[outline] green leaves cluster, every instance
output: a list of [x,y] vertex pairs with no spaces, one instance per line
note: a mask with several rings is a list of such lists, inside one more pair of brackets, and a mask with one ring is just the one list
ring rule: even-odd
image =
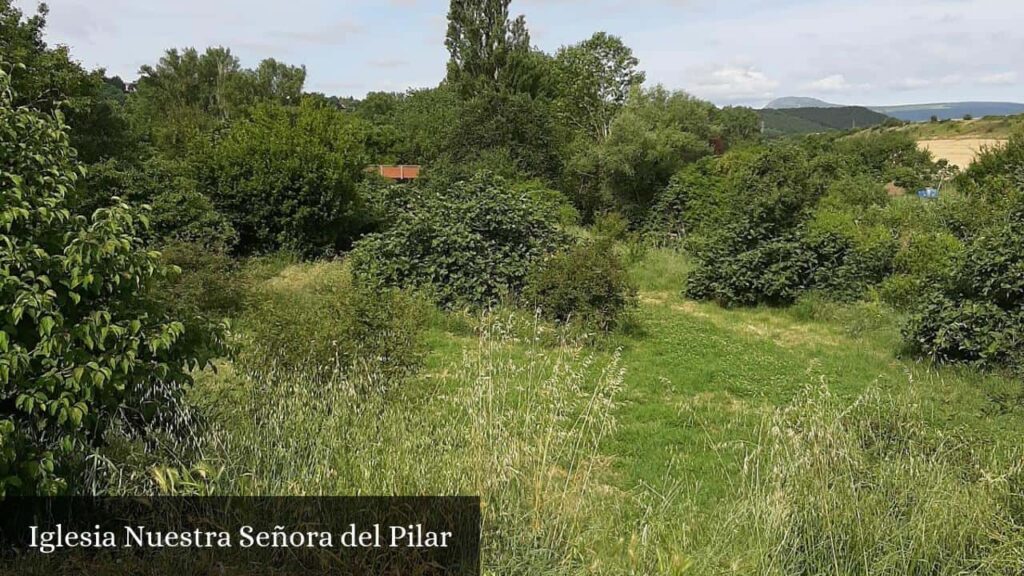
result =
[[[406,210],[397,210],[390,215],[393,222],[385,231],[367,236],[357,244],[352,255],[354,272],[359,279],[372,285],[426,289],[441,305],[450,306],[462,303],[483,306],[497,303],[502,297],[518,294],[524,286],[532,265],[567,241],[557,225],[558,215],[539,202],[527,191],[515,188],[502,178],[483,172],[470,179],[440,190],[413,189],[408,192],[417,196],[405,201]],[[391,199],[391,207],[404,204]]]
[[756,151],[727,156],[680,173],[656,204],[689,216],[657,218],[675,232],[689,234],[688,242],[698,263],[685,288],[690,297],[740,305],[790,303],[808,290],[819,289],[838,299],[856,299],[891,275],[902,247],[899,241],[902,229],[886,215],[890,200],[881,184],[886,175],[899,168],[928,174],[929,161],[915,153],[902,156],[878,151],[907,150],[907,143],[887,136],[874,143],[865,137],[854,146],[845,141],[811,139],[799,144],[778,144]]
[[362,121],[310,102],[296,107],[269,104],[257,106],[247,119],[235,122],[225,133],[193,151],[191,159],[198,187],[210,200],[219,213],[224,215],[239,236],[235,251],[244,254],[262,253],[280,249],[290,249],[309,255],[328,253],[347,246],[362,224],[356,188],[369,161],[365,149],[366,131]]
[[81,175],[60,116],[46,117],[26,108],[16,108],[7,75],[0,72],[0,406],[0,494],[54,494],[66,491],[76,478],[76,466],[116,418],[146,426],[192,381],[188,371],[204,365],[219,346],[217,334],[185,334],[184,323],[163,316],[147,297],[151,283],[171,272],[161,263],[160,254],[146,250],[140,238],[148,220],[120,200],[88,216],[69,210],[69,199]]
[[620,325],[631,310],[638,305],[637,292],[622,261],[615,252],[614,243],[606,240],[583,243],[559,252],[539,263],[531,273],[524,294],[525,300],[545,317],[562,322],[573,322],[602,331],[608,331]]

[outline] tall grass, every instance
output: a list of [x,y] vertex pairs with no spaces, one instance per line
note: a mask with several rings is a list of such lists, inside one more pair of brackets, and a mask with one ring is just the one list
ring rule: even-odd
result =
[[551,348],[542,325],[515,313],[497,313],[481,319],[476,340],[459,358],[442,364],[437,373],[414,379],[388,394],[359,395],[332,370],[226,370],[202,383],[203,402],[212,421],[220,423],[213,440],[225,471],[217,481],[217,492],[229,494],[292,495],[346,494],[389,495],[481,495],[484,507],[485,566],[494,574],[554,574],[587,573],[586,563],[596,557],[594,540],[622,538],[614,509],[629,504],[629,497],[604,484],[608,461],[600,456],[599,445],[616,424],[614,414],[623,377],[618,354],[595,357],[570,341]]
[[759,447],[747,462],[745,491],[729,522],[723,524],[710,572],[751,574],[917,575],[1020,574],[1024,561],[1024,518],[1022,506],[1023,474],[1020,447],[1003,445],[997,438],[981,438],[962,431],[935,428],[926,421],[915,398],[885,396],[873,390],[852,405],[840,403],[824,390],[813,390],[793,406],[777,412],[766,422]]

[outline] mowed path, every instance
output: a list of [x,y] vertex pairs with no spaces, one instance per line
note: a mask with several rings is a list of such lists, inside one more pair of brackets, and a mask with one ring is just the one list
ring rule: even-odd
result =
[[951,164],[965,169],[971,165],[979,153],[985,148],[1002,146],[1007,141],[1000,139],[970,138],[953,138],[949,139],[930,139],[917,141],[920,147],[931,152],[936,160],[945,159]]

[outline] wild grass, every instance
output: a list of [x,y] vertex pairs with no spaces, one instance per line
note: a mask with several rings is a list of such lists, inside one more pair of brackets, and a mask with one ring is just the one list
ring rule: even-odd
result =
[[[463,312],[430,315],[422,339],[427,351],[419,372],[385,386],[359,386],[360,379],[374,378],[375,361],[332,363],[330,354],[297,363],[247,363],[244,355],[201,377],[193,399],[211,426],[200,465],[151,469],[180,490],[222,494],[387,495],[480,494],[484,503],[484,564],[486,574],[940,574],[1009,574],[1021,556],[1022,489],[1019,446],[1024,445],[1024,393],[1020,382],[963,369],[938,368],[897,357],[898,321],[881,304],[840,305],[812,297],[787,310],[764,308],[728,310],[683,299],[680,290],[688,267],[684,254],[652,248],[632,263],[631,272],[641,287],[640,331],[621,332],[596,340],[540,321],[530,314],[505,308],[482,314]],[[348,323],[343,313],[315,314],[332,293],[322,283],[344,286],[343,264],[286,267],[264,279],[266,289],[285,291],[286,312],[298,307],[312,310],[272,315],[280,322]],[[317,339],[332,329],[321,325],[315,330],[287,329],[290,339]]]
[[484,503],[485,565],[494,574],[543,574],[580,573],[595,530],[610,530],[609,513],[620,499],[601,479],[608,462],[597,450],[616,422],[614,412],[624,376],[617,353],[599,359],[569,342],[553,348],[543,343],[539,324],[512,311],[481,317],[475,341],[467,345],[460,358],[449,358],[439,365],[440,373],[425,375],[388,394],[364,396],[315,371],[249,372],[226,370],[204,382],[201,392],[210,419],[219,423],[215,436],[216,452],[226,471],[218,481],[218,493],[293,495],[480,495]]
[[723,573],[762,574],[882,574],[918,575],[1019,574],[1024,558],[1024,517],[1021,506],[1024,472],[1021,449],[1001,438],[984,438],[962,428],[938,428],[920,416],[921,404],[914,389],[898,397],[871,389],[850,405],[837,399],[823,386],[809,389],[800,400],[766,418],[757,446],[744,465],[745,484],[730,519],[721,527],[717,552],[707,556],[728,561],[713,568]]

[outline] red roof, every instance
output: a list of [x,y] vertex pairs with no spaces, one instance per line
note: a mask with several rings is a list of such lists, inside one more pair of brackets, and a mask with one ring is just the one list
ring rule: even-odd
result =
[[385,178],[393,180],[411,180],[419,178],[421,166],[417,165],[376,165],[368,168],[368,171],[376,173]]

